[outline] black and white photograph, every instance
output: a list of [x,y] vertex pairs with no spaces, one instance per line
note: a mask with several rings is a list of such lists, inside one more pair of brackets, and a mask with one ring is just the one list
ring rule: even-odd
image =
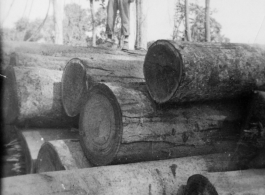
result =
[[0,174],[0,194],[5,195],[265,195],[265,0],[0,0],[0,78],[1,92],[0,149],[1,153]]

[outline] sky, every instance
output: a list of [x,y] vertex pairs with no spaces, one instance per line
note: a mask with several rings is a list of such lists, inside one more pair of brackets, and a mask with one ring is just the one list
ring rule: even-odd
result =
[[[210,8],[218,11],[212,16],[222,25],[222,29],[221,33],[230,39],[230,42],[245,43],[250,43],[265,44],[265,0],[210,0]],[[149,3],[146,9],[148,28],[148,41],[159,39],[167,39],[171,37],[172,33],[172,28],[174,21],[174,13],[175,5],[178,0],[143,0]],[[13,27],[15,22],[22,17],[29,17],[32,21],[36,18],[45,18],[49,3],[49,0],[0,0],[0,24],[4,27]],[[64,0],[65,4],[74,3],[80,4],[84,8],[89,8],[88,0]],[[205,0],[190,0],[190,2],[195,2],[203,6],[204,6]],[[52,5],[49,13],[52,14]]]

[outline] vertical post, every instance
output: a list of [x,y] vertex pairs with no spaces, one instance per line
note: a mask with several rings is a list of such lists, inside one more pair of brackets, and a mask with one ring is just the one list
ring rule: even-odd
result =
[[130,4],[130,29],[129,44],[129,48],[130,50],[134,50],[135,43],[136,37],[136,6],[135,2],[134,2]]
[[94,4],[95,0],[90,0],[91,15],[92,25],[92,46],[95,47],[96,45],[96,30],[95,19],[95,15]]
[[63,44],[63,24],[64,8],[64,1],[60,0],[53,0],[54,19],[55,35],[55,44]]
[[191,41],[191,36],[189,24],[189,0],[185,0],[185,31],[186,39],[187,41]]
[[135,49],[147,49],[147,16],[145,12],[145,6],[146,0],[136,0],[136,38]]
[[210,8],[209,9],[210,4],[210,0],[206,0],[205,3],[206,4],[205,9],[205,40],[206,42],[210,42],[210,19],[209,14],[210,16],[209,12]]

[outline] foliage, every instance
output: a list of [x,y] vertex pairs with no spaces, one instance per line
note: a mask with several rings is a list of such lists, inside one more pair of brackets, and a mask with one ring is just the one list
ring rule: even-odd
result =
[[[201,6],[194,3],[189,4],[190,13],[189,20],[191,28],[191,37],[192,41],[199,42],[204,42],[205,40],[205,8]],[[179,0],[179,1],[176,6],[175,22],[173,35],[173,39],[176,40],[181,40],[185,37],[184,34],[185,4],[185,0]],[[215,20],[212,16],[213,13],[217,11],[213,10],[210,10],[210,26],[211,42],[229,42],[229,39],[227,38],[223,35],[221,35],[221,29],[222,27],[220,23]]]

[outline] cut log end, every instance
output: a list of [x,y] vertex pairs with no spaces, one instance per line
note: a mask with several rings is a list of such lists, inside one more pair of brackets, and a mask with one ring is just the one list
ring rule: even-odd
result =
[[36,165],[36,173],[47,172],[65,170],[70,170],[86,168],[92,167],[92,166],[86,158],[83,153],[82,149],[78,140],[69,139],[67,140],[57,140],[46,142],[43,144],[39,152]]
[[86,78],[86,71],[84,66],[81,60],[77,58],[74,58],[69,61],[65,67],[62,78],[62,100],[64,109],[68,116],[73,117],[78,115],[82,106],[84,102],[83,98],[87,96],[86,93],[87,93]]
[[81,132],[81,136],[80,141],[85,154],[89,161],[96,165],[106,165],[112,162],[118,151],[120,144],[122,136],[122,116],[121,112],[120,107],[115,96],[112,92],[105,84],[99,84],[94,86],[90,92],[90,96],[87,102],[81,112],[79,124],[79,128]]
[[52,144],[48,142],[47,142],[43,144],[39,152],[36,165],[36,172],[38,173],[45,172],[56,171],[65,170],[65,167],[64,167],[56,150]]
[[156,102],[161,103],[168,102],[166,101],[170,100],[176,91],[180,84],[183,66],[183,62],[180,54],[174,46],[170,42],[159,40],[152,44],[148,50],[148,52],[146,55],[144,63],[144,74],[149,92],[151,96]]

